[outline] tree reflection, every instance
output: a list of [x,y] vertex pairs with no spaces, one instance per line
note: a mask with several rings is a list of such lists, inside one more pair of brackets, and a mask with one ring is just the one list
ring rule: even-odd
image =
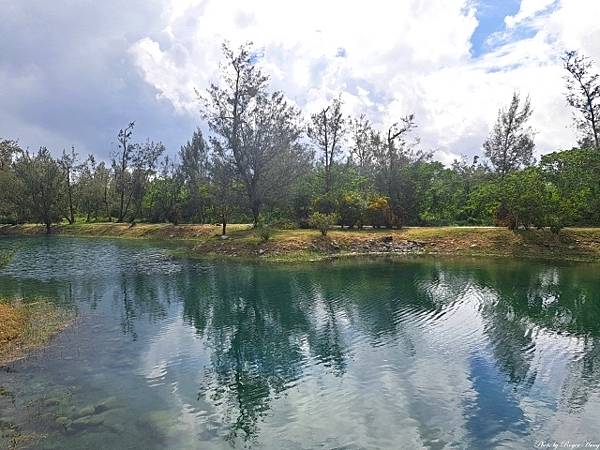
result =
[[[125,253],[115,276],[103,273],[84,279],[35,281],[4,277],[0,281],[4,295],[25,296],[42,292],[67,303],[88,302],[92,310],[107,314],[109,323],[143,347],[145,335],[162,342],[156,360],[178,388],[182,403],[201,405],[230,442],[252,439],[258,435],[264,418],[275,408],[275,403],[304,379],[334,377],[380,381],[380,377],[359,373],[372,369],[356,359],[365,352],[381,351],[386,358],[386,381],[391,392],[397,388],[406,394],[405,405],[426,440],[429,435],[441,441],[447,437],[427,416],[432,411],[423,405],[425,400],[444,402],[444,393],[424,390],[430,375],[434,384],[443,377],[425,372],[432,367],[447,367],[443,356],[432,365],[418,352],[425,351],[430,359],[437,357],[433,348],[458,352],[463,332],[480,340],[462,354],[470,398],[461,404],[467,429],[477,447],[490,444],[504,432],[529,433],[527,418],[519,402],[541,384],[540,367],[548,343],[539,338],[543,335],[574,343],[564,358],[568,373],[561,382],[559,406],[579,411],[600,388],[600,293],[594,268],[542,266],[534,264],[462,260],[458,263],[422,259],[416,260],[329,263],[325,265],[278,267],[269,265],[205,264],[189,261],[174,262],[156,257],[151,271],[141,263],[143,257],[135,256],[138,265],[131,265]],[[200,353],[187,360],[170,360],[170,349]],[[469,314],[454,316],[453,330],[440,326],[455,309]],[[179,370],[184,365],[203,372],[191,376]],[[159,270],[162,263],[169,264],[169,271]],[[475,323],[459,323],[464,316]],[[456,339],[450,343],[443,342],[445,337]]]

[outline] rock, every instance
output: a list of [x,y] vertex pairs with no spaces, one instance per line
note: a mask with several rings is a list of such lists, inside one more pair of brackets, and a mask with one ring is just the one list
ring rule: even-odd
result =
[[56,398],[49,398],[45,400],[44,401],[44,406],[49,407],[57,406],[60,404],[60,400]]
[[261,248],[261,249],[258,250],[258,254],[260,255],[264,255],[265,254],[265,250]]
[[476,244],[472,244],[471,243],[470,248],[475,248],[479,246]]
[[68,428],[75,430],[84,430],[84,429],[97,427],[103,425],[104,421],[104,415],[93,415],[89,416],[81,417],[73,421]]
[[222,240],[230,239],[229,238],[229,236],[227,235],[221,235],[218,237]]
[[72,422],[71,421],[68,417],[63,416],[59,416],[55,418],[55,422],[60,425],[61,425],[65,428],[66,428],[70,427]]
[[95,413],[95,405],[88,405],[78,410],[74,417],[77,419],[88,416],[94,415]]
[[171,411],[167,410],[156,410],[147,413],[142,416],[141,420],[155,428],[161,432],[167,433],[177,426],[177,417],[173,415]]
[[381,238],[381,241],[386,242],[393,242],[393,236],[391,235],[387,235],[389,236],[385,236]]
[[119,402],[116,396],[111,396],[98,403],[94,408],[94,413],[96,414],[100,414],[111,409],[113,409],[117,407],[119,403]]

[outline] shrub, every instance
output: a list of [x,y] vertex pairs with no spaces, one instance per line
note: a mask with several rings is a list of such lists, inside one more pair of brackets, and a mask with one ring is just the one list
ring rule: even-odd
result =
[[343,226],[347,226],[351,228],[357,225],[360,229],[364,223],[367,207],[367,203],[361,194],[356,192],[349,192],[341,195],[338,204],[338,210],[340,218],[340,224]]
[[263,242],[266,242],[272,237],[274,230],[271,224],[260,222],[255,226],[255,230],[254,230],[256,234]]
[[378,196],[371,199],[368,205],[367,212],[368,221],[374,228],[398,226],[400,225],[398,219],[391,209],[388,197]]
[[310,215],[309,220],[309,225],[312,227],[317,229],[321,232],[322,236],[326,236],[328,231],[338,220],[338,214],[328,214],[317,212],[315,212]]

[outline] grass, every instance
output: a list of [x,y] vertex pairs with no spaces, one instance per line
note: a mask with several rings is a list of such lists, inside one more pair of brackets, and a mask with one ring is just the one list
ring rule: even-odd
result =
[[[510,231],[504,228],[488,227],[409,227],[398,230],[375,229],[353,230],[332,229],[324,239],[317,230],[296,229],[275,231],[267,242],[263,242],[248,224],[228,224],[228,239],[219,239],[221,227],[216,225],[137,224],[131,228],[128,224],[104,223],[78,223],[73,225],[61,224],[53,228],[53,233],[60,235],[172,240],[185,242],[183,252],[189,255],[213,258],[232,257],[238,259],[257,259],[276,262],[310,261],[354,255],[398,253],[397,248],[390,251],[381,245],[382,239],[391,239],[396,247],[408,246],[410,250],[402,253],[419,253],[441,255],[490,256],[600,262],[600,228],[566,228],[557,236],[546,230]],[[0,226],[0,234],[24,235],[43,234],[45,230],[43,225]]]
[[38,299],[34,301],[26,302],[22,300],[1,300],[0,305],[0,364],[5,364],[20,359],[33,350],[42,347],[55,335],[64,329],[72,319],[72,314],[68,311],[55,305],[50,301],[43,299]]
[[[32,301],[24,301],[20,299],[6,299],[0,298],[0,364],[5,364],[21,358],[33,349],[43,346],[56,334],[66,327],[72,318],[72,314],[66,310],[45,299],[36,299]],[[13,251],[0,252],[0,270],[6,265],[14,255]]]

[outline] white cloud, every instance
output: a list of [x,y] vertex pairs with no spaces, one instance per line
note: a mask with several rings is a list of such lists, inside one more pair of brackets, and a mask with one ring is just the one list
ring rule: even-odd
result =
[[[6,120],[0,121],[0,135],[20,138],[24,145],[67,147],[74,143],[105,156],[117,130],[130,120],[137,119],[139,136],[165,140],[173,152],[200,121],[195,88],[202,90],[215,79],[224,39],[237,44],[251,39],[263,52],[262,62],[275,88],[281,89],[309,114],[342,90],[348,113],[365,112],[379,126],[386,127],[408,113],[415,112],[423,146],[445,162],[453,155],[478,153],[500,106],[506,103],[515,88],[531,96],[535,112],[531,125],[537,130],[537,153],[575,145],[570,113],[564,102],[564,82],[559,57],[563,49],[578,49],[600,62],[600,0],[522,0],[518,13],[506,19],[501,44],[482,56],[471,56],[471,37],[478,25],[475,9],[482,0],[373,0],[369,2],[334,0],[277,1],[273,0],[153,0],[153,8],[133,8],[129,16],[116,18],[112,12],[123,7],[122,0],[107,0],[91,8],[75,7],[67,1],[53,3],[52,8],[40,0],[36,5],[45,21],[41,27],[19,2],[10,5],[0,26],[0,34],[9,38],[0,41],[0,95]],[[64,25],[72,23],[77,16],[77,27]]]
[[512,28],[526,21],[533,19],[538,15],[546,11],[558,2],[556,0],[522,0],[519,10],[515,16],[508,16],[505,18],[505,22],[508,27]]
[[[284,91],[308,112],[316,109],[327,99],[343,91],[349,113],[366,111],[379,126],[386,126],[409,112],[415,112],[423,145],[435,152],[446,163],[452,155],[477,153],[499,109],[515,89],[531,96],[535,111],[532,125],[537,131],[538,154],[575,144],[573,129],[569,128],[570,114],[564,103],[564,83],[558,57],[564,48],[580,48],[592,56],[600,57],[600,26],[594,18],[600,16],[600,2],[593,0],[564,0],[559,4],[552,0],[523,0],[518,14],[505,20],[513,31],[524,23],[533,28],[533,36],[507,43],[478,59],[470,57],[470,38],[477,25],[472,2],[465,0],[373,2],[322,1],[284,2],[261,0],[250,3],[239,0],[231,2],[172,0],[166,25],[170,40],[163,44],[145,38],[131,49],[147,80],[178,108],[192,112],[197,110],[197,103],[190,86],[204,88],[215,75],[221,42],[226,39],[234,43],[251,40],[264,50],[263,64],[275,87]],[[344,56],[336,56],[341,48]]]

